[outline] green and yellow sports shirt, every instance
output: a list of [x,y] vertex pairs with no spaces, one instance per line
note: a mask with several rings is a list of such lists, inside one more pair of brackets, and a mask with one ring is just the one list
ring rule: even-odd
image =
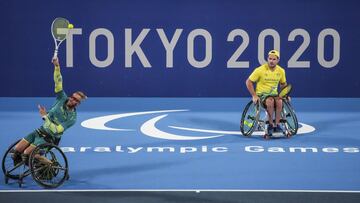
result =
[[256,68],[249,77],[249,78],[252,82],[256,82],[256,94],[259,95],[266,94],[277,95],[278,93],[277,88],[278,90],[279,81],[281,84],[286,83],[286,79],[285,72],[283,68],[277,65],[276,66],[274,70],[272,71],[268,65],[269,64],[264,64],[259,67]]
[[55,90],[56,96],[56,100],[50,110],[48,110],[47,115],[44,119],[45,121],[42,127],[47,133],[51,135],[56,137],[60,137],[66,129],[70,128],[71,126],[75,124],[77,116],[76,109],[69,110],[66,105],[68,98],[62,87],[62,77],[60,71],[60,67],[55,66],[54,73]]

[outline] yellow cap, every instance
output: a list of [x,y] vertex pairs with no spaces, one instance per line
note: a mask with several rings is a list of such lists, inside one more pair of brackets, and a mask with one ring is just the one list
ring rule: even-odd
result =
[[274,55],[278,57],[279,59],[280,57],[280,53],[276,50],[272,50],[267,54],[270,55]]

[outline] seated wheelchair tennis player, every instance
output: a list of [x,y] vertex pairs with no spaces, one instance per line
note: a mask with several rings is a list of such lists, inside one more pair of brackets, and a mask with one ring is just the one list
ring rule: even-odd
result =
[[69,98],[66,94],[63,89],[62,80],[62,76],[60,71],[60,67],[58,57],[52,59],[52,63],[54,64],[54,78],[55,86],[56,100],[54,104],[49,111],[46,111],[45,107],[38,105],[40,115],[44,121],[42,126],[38,128],[29,134],[16,144],[15,151],[13,155],[14,165],[22,161],[26,163],[29,156],[32,151],[39,145],[45,143],[55,143],[60,140],[61,135],[69,128],[75,124],[77,116],[76,108],[82,100],[87,98],[83,92],[79,91],[75,92]]
[[[255,103],[260,102],[262,106],[266,109],[269,123],[267,127],[267,132],[270,137],[273,132],[284,132],[280,124],[281,114],[283,104],[281,99],[278,95],[278,87],[280,82],[280,89],[286,86],[286,77],[284,69],[278,65],[280,58],[280,53],[276,50],[271,50],[268,54],[267,63],[262,65],[254,70],[246,81],[246,86],[252,97],[252,101]],[[274,124],[273,116],[275,110],[275,122]],[[254,83],[256,83],[256,90],[254,90]]]

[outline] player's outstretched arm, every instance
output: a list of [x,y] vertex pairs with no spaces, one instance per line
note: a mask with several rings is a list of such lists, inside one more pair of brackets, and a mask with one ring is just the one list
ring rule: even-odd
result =
[[57,93],[61,91],[62,89],[63,91],[62,80],[62,76],[60,70],[60,66],[58,57],[56,57],[52,59],[52,63],[54,64],[54,75],[55,89],[55,93]]

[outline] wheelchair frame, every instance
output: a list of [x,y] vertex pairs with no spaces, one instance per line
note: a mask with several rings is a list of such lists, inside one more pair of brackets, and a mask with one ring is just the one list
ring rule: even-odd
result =
[[[255,130],[265,131],[264,138],[269,139],[266,128],[266,124],[268,124],[267,117],[267,110],[258,103],[254,104],[251,100],[246,106],[242,114],[240,125],[240,130],[244,136],[251,136]],[[296,134],[298,129],[298,121],[294,110],[289,102],[286,98],[283,98],[283,108],[281,112],[281,118],[280,123],[284,126],[285,130],[284,134],[286,137],[290,137]],[[264,118],[260,118],[261,112],[265,112]],[[249,111],[254,111],[254,114],[248,114]],[[293,123],[290,123],[289,118],[292,119]]]
[[[2,168],[5,178],[5,183],[8,184],[10,179],[17,180],[20,188],[24,183],[23,179],[31,174],[36,183],[45,188],[56,188],[63,184],[65,180],[69,179],[67,158],[61,149],[57,145],[50,143],[45,143],[40,145],[36,147],[30,155],[27,161],[23,160],[18,163],[14,166],[12,156],[14,152],[14,146],[21,140],[18,140],[9,147],[3,157],[2,162]],[[62,162],[63,166],[59,163],[59,157],[56,157],[56,154],[60,154],[63,160]],[[59,175],[62,170],[64,175],[57,180],[53,181]],[[11,174],[17,170],[22,168],[23,173],[19,173]],[[10,159],[12,167],[7,165]],[[50,158],[50,160],[47,158],[47,154]],[[47,160],[48,162],[43,162]]]

